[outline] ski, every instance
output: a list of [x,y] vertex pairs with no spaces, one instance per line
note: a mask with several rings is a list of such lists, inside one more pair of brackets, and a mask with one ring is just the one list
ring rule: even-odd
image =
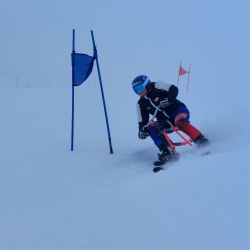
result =
[[153,164],[155,166],[161,166],[167,163],[165,162],[167,161],[156,160],[158,161],[154,161]]
[[211,151],[206,151],[204,152],[203,152],[199,155],[204,156],[212,154],[211,153]]
[[[177,159],[167,160],[166,161],[158,160],[154,161],[153,164],[155,167],[153,168],[153,172],[156,173],[163,170],[166,170],[169,166],[170,163],[176,162],[179,158],[175,158]],[[204,151],[199,155],[202,156],[210,155],[213,152],[210,150],[206,150]],[[164,166],[167,162],[168,164],[167,164],[168,166],[166,167],[164,167]]]
[[162,167],[165,163],[166,165],[166,161],[156,160],[158,161],[154,161],[153,164],[155,167],[153,168],[153,172],[156,173],[162,170],[165,170],[164,167]]
[[156,173],[160,171],[165,170],[163,167],[160,167],[158,166],[153,168],[153,172]]
[[155,172],[155,173],[160,171],[162,170],[166,170],[166,168],[161,166],[166,165],[164,164],[169,163],[167,164],[175,162],[179,159],[179,157],[175,155],[171,155],[171,157],[165,160],[158,160],[153,162],[153,164],[155,167],[153,168],[153,172]]

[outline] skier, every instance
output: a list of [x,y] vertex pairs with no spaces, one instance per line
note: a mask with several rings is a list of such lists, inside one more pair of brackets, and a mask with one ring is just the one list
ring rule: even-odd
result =
[[165,129],[170,129],[173,125],[189,136],[195,144],[196,143],[199,147],[206,146],[210,144],[207,138],[189,122],[190,113],[185,104],[180,101],[176,98],[178,94],[178,89],[176,86],[162,82],[151,82],[149,78],[144,75],[140,75],[133,80],[132,85],[134,92],[140,96],[140,98],[137,103],[137,107],[139,130],[138,135],[140,139],[146,139],[149,135],[159,149],[160,153],[158,155],[159,160],[164,162],[177,160],[179,158],[172,151],[166,140],[160,136],[157,128],[153,126],[148,126],[150,115],[154,115],[155,111],[158,106],[158,111],[156,115],[156,118],[159,124]]

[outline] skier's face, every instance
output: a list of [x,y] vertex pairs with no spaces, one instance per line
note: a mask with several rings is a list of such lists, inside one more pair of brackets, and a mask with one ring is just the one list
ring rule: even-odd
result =
[[145,89],[141,92],[138,92],[138,94],[140,97],[144,96],[147,92],[146,88],[143,88]]
[[141,97],[145,95],[146,91],[145,86],[144,88],[143,84],[139,84],[139,85],[133,88],[134,92],[140,96]]

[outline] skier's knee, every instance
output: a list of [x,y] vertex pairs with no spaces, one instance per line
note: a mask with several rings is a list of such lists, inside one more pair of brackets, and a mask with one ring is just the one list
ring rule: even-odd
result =
[[176,124],[177,127],[181,129],[184,125],[185,127],[185,124],[189,124],[190,122],[184,118],[183,118],[179,120],[178,120]]

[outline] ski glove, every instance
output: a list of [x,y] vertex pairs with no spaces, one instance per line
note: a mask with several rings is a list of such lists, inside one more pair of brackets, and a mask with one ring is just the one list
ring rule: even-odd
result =
[[149,135],[149,134],[143,131],[139,131],[138,134],[139,139],[146,139]]
[[160,103],[160,108],[164,108],[162,109],[166,108],[171,104],[168,98],[163,99]]

